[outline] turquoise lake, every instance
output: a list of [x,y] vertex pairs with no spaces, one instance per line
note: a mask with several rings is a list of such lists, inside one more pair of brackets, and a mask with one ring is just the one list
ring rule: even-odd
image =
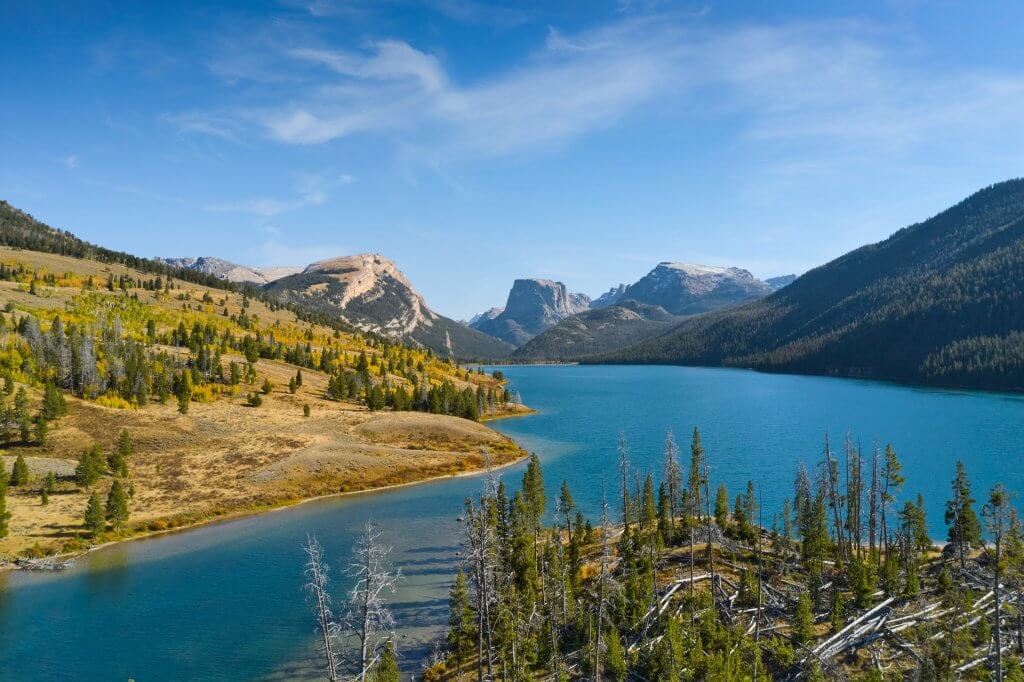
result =
[[[393,600],[405,668],[415,669],[446,621],[447,590],[458,563],[460,535],[457,520],[465,497],[479,494],[481,478],[466,477],[379,493],[322,500],[286,510],[98,550],[79,561],[75,569],[61,574],[0,574],[0,680],[251,680],[318,679],[313,621],[302,591],[302,545],[309,531],[318,535],[332,563],[335,593],[340,597],[346,586],[339,569],[359,528],[369,518],[380,525],[406,578]],[[692,427],[699,426],[711,465],[712,487],[723,481],[735,495],[752,479],[762,490],[767,520],[789,494],[798,461],[817,462],[826,430],[838,451],[847,432],[867,451],[892,442],[904,464],[907,481],[904,497],[924,493],[933,537],[943,538],[942,510],[956,458],[965,460],[978,500],[996,480],[1016,491],[1024,491],[1024,400],[1021,396],[918,388],[860,381],[699,368],[620,366],[533,366],[500,368],[537,415],[495,422],[491,425],[540,455],[551,501],[563,479],[568,480],[578,503],[590,514],[596,509],[603,479],[614,485],[618,431],[625,432],[637,470],[660,472],[665,430],[674,429],[685,469]],[[518,483],[522,466],[504,470],[506,479]]]

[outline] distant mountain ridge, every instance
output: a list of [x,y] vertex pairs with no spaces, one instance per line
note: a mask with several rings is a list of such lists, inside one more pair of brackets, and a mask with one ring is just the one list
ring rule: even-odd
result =
[[797,279],[797,275],[793,274],[786,275],[768,278],[764,282],[774,291],[789,285]]
[[1024,390],[1024,180],[1016,179],[987,187],[932,218],[897,231],[888,239],[856,249],[807,273],[767,297],[748,304],[689,318],[667,333],[628,348],[599,357],[599,361],[739,366],[771,371],[825,374],[977,388]]
[[289,275],[299,272],[303,268],[286,266],[252,267],[238,264],[219,258],[208,256],[195,257],[159,258],[155,259],[175,267],[201,272],[231,282],[240,283],[252,283],[262,285]]
[[[556,360],[581,359],[585,354],[609,352],[664,331],[671,322],[677,322],[685,316],[717,309],[761,297],[790,281],[785,277],[775,278],[776,286],[759,280],[746,270],[734,267],[719,267],[666,261],[659,264],[638,281],[630,285],[621,284],[613,287],[593,301],[583,295],[569,294],[564,284],[547,280],[516,280],[505,307],[475,316],[470,326],[520,347],[513,357],[534,360],[549,359]],[[604,314],[593,312],[613,307],[623,308]]]

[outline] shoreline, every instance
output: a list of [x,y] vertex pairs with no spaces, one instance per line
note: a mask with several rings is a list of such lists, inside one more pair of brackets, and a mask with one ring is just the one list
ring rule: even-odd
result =
[[511,413],[506,413],[483,417],[480,419],[480,423],[483,424],[495,421],[531,416],[539,414],[539,410],[526,407],[523,410]]
[[[522,453],[519,457],[490,468],[481,467],[469,470],[423,477],[397,483],[362,488],[357,491],[343,491],[304,498],[296,498],[265,506],[236,510],[214,515],[176,527],[153,530],[140,530],[128,537],[89,546],[85,550],[60,554],[52,554],[37,558],[61,561],[74,560],[101,549],[132,542],[151,539],[180,532],[186,532],[207,526],[291,509],[314,502],[352,496],[384,493],[399,488],[479,475],[492,471],[500,471],[524,462],[529,459],[529,454],[519,443],[515,443]],[[60,573],[62,569],[31,569],[18,566],[15,561],[28,557],[16,557],[0,565],[0,571],[18,571]],[[539,414],[537,410],[527,408],[521,412],[501,415],[479,420],[481,424],[491,421],[529,416]]]
[[[524,450],[522,456],[496,466],[427,477],[378,487],[373,487],[357,490],[344,491],[302,498],[263,508],[254,508],[232,512],[203,519],[191,524],[159,530],[145,531],[120,539],[112,540],[86,548],[85,550],[72,553],[50,555],[42,558],[63,561],[78,559],[96,551],[125,543],[150,539],[164,535],[190,532],[208,526],[289,510],[309,503],[350,496],[365,495],[384,492],[407,487],[482,475],[488,472],[500,471],[522,463],[529,459],[530,454]],[[0,566],[0,571],[10,571],[41,572],[49,574],[61,574],[63,570],[38,569],[34,570],[20,568],[12,561]]]

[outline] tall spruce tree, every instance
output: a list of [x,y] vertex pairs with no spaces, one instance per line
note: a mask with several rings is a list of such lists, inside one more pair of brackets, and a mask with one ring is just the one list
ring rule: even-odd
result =
[[90,495],[84,515],[84,526],[91,531],[94,536],[104,531],[106,527],[106,517],[102,500],[98,491],[95,491]]
[[956,473],[952,485],[953,497],[946,503],[945,516],[945,522],[949,528],[948,539],[953,544],[962,568],[966,561],[966,556],[972,547],[981,546],[981,525],[974,508],[975,500],[972,496],[971,485],[963,462],[959,460],[956,463]]
[[115,479],[108,493],[105,509],[106,518],[115,530],[120,529],[129,518],[128,501],[128,497],[120,479]]

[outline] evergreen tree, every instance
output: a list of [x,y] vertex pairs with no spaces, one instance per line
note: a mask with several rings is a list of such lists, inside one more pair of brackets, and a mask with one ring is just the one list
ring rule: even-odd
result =
[[693,431],[691,446],[691,461],[688,482],[687,501],[690,507],[687,512],[692,518],[700,515],[702,506],[701,487],[704,483],[703,478],[703,472],[705,464],[705,455],[699,430],[695,427]]
[[372,682],[399,682],[400,678],[400,673],[393,639],[389,639],[384,648],[379,661],[376,666],[372,675]]
[[622,682],[626,680],[628,671],[625,650],[618,632],[614,627],[611,627],[605,635],[606,645],[606,649],[604,653],[604,668],[609,678],[617,682]]
[[7,537],[9,530],[9,520],[11,517],[11,513],[7,511],[7,497],[8,482],[2,458],[0,458],[0,538]]
[[811,600],[809,593],[806,591],[802,591],[799,596],[794,615],[793,628],[793,638],[796,643],[801,644],[807,643],[814,635],[814,624]]
[[42,405],[42,415],[45,420],[55,420],[67,414],[67,405],[63,396],[56,386],[53,382],[48,382],[45,387]]
[[9,486],[18,487],[28,484],[30,477],[30,473],[26,462],[23,455],[19,454],[16,459],[13,466],[9,481]]
[[970,549],[981,545],[981,525],[973,506],[975,502],[971,492],[971,486],[963,462],[959,460],[956,463],[956,474],[952,483],[953,497],[946,503],[945,516],[945,523],[949,526],[948,537],[949,542],[953,543],[962,567],[966,560],[966,554]]
[[105,467],[105,461],[98,445],[95,445],[91,448],[83,452],[75,471],[75,477],[77,482],[80,486],[87,487],[92,485],[103,475]]
[[98,491],[94,491],[91,495],[88,501],[84,516],[84,524],[95,536],[104,531],[106,526],[106,519],[102,500]]
[[461,675],[463,665],[470,653],[476,636],[467,579],[461,568],[456,576],[456,580],[449,593],[449,614],[447,642],[457,667],[457,674]]
[[128,519],[129,514],[128,509],[128,498],[120,479],[115,479],[109,491],[105,507],[106,519],[110,521],[112,526],[115,530],[120,528]]
[[35,442],[38,446],[44,446],[47,441],[49,429],[46,421],[41,414],[33,420],[33,435]]
[[714,513],[716,524],[724,531],[728,528],[729,522],[729,500],[728,491],[724,483],[718,486],[715,500]]

